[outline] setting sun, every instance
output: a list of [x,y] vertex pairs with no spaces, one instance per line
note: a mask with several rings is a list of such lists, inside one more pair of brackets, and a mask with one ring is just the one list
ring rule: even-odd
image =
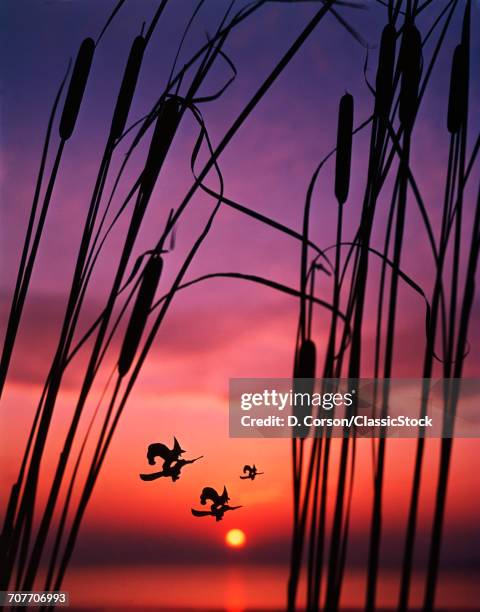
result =
[[228,546],[235,548],[240,548],[244,546],[246,541],[246,537],[244,532],[239,529],[232,529],[228,531],[225,537],[225,540]]

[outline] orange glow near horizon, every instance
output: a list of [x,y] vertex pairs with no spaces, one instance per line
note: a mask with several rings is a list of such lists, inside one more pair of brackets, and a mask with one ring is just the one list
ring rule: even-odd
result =
[[232,548],[244,548],[246,541],[246,537],[244,532],[241,529],[235,528],[228,531],[225,537],[226,544]]

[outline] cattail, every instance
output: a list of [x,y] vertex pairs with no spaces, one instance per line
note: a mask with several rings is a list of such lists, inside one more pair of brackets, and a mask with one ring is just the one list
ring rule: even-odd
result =
[[380,46],[378,67],[376,77],[375,108],[375,112],[377,116],[383,119],[387,119],[389,114],[393,95],[393,77],[395,60],[396,42],[396,31],[394,25],[388,24],[383,29]]
[[414,121],[418,103],[418,90],[420,81],[422,62],[422,52],[421,37],[417,28],[412,24],[407,24],[404,29],[400,53],[400,64],[402,73],[400,95],[400,107],[399,111],[401,123],[410,131]]
[[137,36],[133,42],[125,69],[114,112],[110,132],[110,137],[113,141],[118,139],[123,133],[126,123],[138,78],[145,48],[145,39],[141,36]]
[[[300,348],[294,370],[294,381],[293,390],[294,394],[307,394],[311,396],[314,390],[314,382],[316,370],[316,348],[314,342],[307,338],[302,344]],[[303,420],[306,415],[311,413],[310,407],[304,400],[301,402],[294,401],[294,413],[299,421],[299,426],[295,428],[295,437],[303,437],[307,435],[309,428],[303,424]]]
[[122,377],[127,373],[132,363],[140,341],[158,285],[163,265],[162,257],[155,255],[150,258],[145,267],[142,280],[125,335],[121,350],[118,366],[119,375]]
[[295,378],[315,379],[316,363],[316,349],[315,344],[311,339],[306,339],[301,345],[295,369]]
[[344,204],[347,199],[349,190],[351,163],[352,143],[353,121],[354,104],[353,97],[347,93],[340,100],[339,108],[337,138],[336,161],[335,184],[335,194],[339,204]]
[[448,130],[451,134],[457,133],[466,120],[467,115],[468,85],[468,67],[467,54],[463,45],[458,45],[455,49],[452,62],[447,124]]
[[176,131],[180,117],[179,110],[179,105],[176,99],[170,98],[164,102],[157,119],[147,158],[142,177],[142,188],[146,197],[150,196]]
[[93,58],[95,47],[94,41],[90,38],[86,38],[82,43],[78,52],[71,78],[60,122],[59,130],[60,136],[63,140],[68,140],[73,132],[84,93]]

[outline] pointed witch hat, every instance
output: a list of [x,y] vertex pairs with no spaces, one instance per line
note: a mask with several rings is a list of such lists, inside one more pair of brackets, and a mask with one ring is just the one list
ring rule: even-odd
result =
[[185,453],[186,451],[182,449],[176,437],[174,437],[174,445],[173,450],[179,454],[179,455]]

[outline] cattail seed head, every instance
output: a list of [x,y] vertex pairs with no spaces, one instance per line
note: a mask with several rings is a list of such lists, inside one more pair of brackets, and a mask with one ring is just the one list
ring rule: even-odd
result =
[[396,31],[394,25],[388,24],[383,29],[380,46],[378,67],[376,77],[375,114],[382,119],[387,119],[389,115],[393,94],[393,81],[396,46]]
[[350,178],[351,164],[352,142],[353,122],[354,104],[353,97],[347,93],[340,100],[339,108],[337,138],[336,161],[335,184],[335,194],[339,204],[344,204],[348,197]]
[[447,123],[448,131],[452,134],[457,133],[466,120],[467,116],[468,100],[468,62],[467,53],[463,45],[458,45],[455,49],[452,62]]
[[411,130],[416,114],[418,102],[418,91],[420,80],[422,64],[422,50],[421,37],[417,28],[413,24],[407,23],[404,28],[400,52],[401,79],[400,100],[400,107],[399,112],[401,122],[407,130]]
[[[307,394],[311,396],[314,391],[314,382],[316,370],[316,348],[314,343],[310,338],[302,342],[297,357],[294,370],[294,377],[293,392],[296,394]],[[295,402],[293,414],[299,419],[299,427],[294,428],[296,437],[304,437],[308,434],[309,428],[302,424],[304,417],[311,412],[310,407],[304,402]]]
[[110,138],[116,141],[122,134],[125,127],[139,74],[144,53],[145,47],[145,40],[143,36],[137,36],[133,42],[125,69],[114,112],[110,132]]
[[73,132],[86,86],[87,81],[91,67],[95,46],[93,39],[87,37],[82,43],[78,52],[69,85],[61,118],[59,129],[60,137],[64,140],[68,140]]
[[157,118],[146,162],[142,177],[142,188],[145,195],[148,198],[153,190],[156,181],[175,134],[180,119],[179,104],[177,100],[173,98],[169,98],[164,102]]
[[123,377],[128,371],[132,363],[143,333],[149,314],[160,278],[163,265],[163,261],[161,257],[157,255],[153,255],[146,264],[143,274],[143,278],[138,291],[136,299],[127,328],[121,350],[118,365],[119,376]]
[[314,341],[307,339],[302,342],[298,355],[295,371],[295,378],[308,378],[310,379],[315,378],[316,364],[316,347]]

